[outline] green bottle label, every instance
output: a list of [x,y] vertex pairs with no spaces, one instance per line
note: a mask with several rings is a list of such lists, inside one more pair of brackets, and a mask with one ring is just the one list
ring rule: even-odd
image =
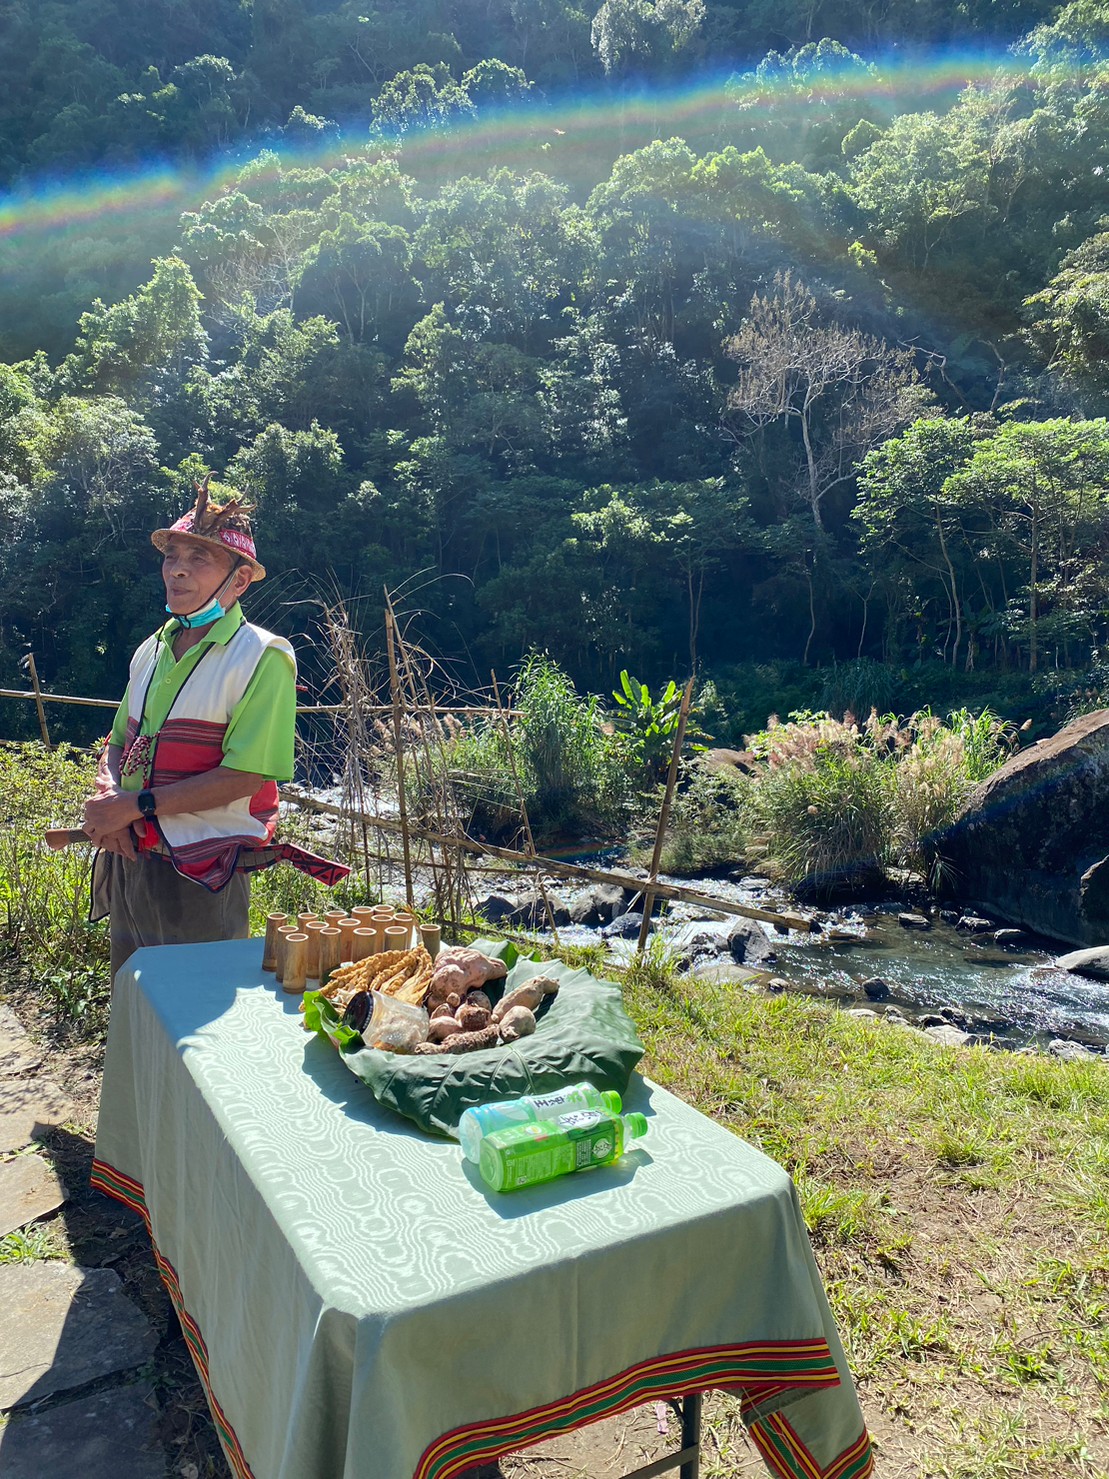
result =
[[621,1151],[620,1122],[604,1112],[579,1111],[561,1116],[555,1121],[540,1121],[497,1132],[482,1143],[483,1163],[495,1157],[499,1160],[499,1184],[501,1189],[508,1190],[541,1183],[563,1175],[613,1161]]

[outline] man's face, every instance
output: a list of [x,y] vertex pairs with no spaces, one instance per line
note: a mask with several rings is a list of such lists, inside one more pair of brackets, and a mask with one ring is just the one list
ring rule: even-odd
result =
[[[201,541],[194,541],[185,536],[174,536],[167,544],[163,555],[162,576],[166,592],[166,601],[173,615],[188,615],[205,607],[229,576],[236,562],[231,554]],[[238,569],[220,598],[224,608],[229,609],[250,583],[250,567],[243,566]]]

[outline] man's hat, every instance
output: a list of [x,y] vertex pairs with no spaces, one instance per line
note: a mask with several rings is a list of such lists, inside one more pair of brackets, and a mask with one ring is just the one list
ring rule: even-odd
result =
[[251,567],[252,581],[260,581],[267,575],[264,566],[258,561],[250,522],[247,516],[253,509],[253,505],[238,496],[219,506],[209,503],[208,487],[212,475],[209,471],[202,483],[193,483],[197,496],[194,508],[185,514],[170,527],[153,531],[151,541],[163,554],[172,535],[179,534],[223,549]]

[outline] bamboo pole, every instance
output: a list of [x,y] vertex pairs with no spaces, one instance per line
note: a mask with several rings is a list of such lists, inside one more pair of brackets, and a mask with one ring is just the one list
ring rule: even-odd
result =
[[45,746],[49,752],[53,749],[48,730],[45,713],[42,691],[40,686],[34,657],[33,653],[28,653],[27,662],[32,684],[42,739]]
[[[11,690],[0,687],[0,698],[39,700],[43,703],[57,703],[117,710],[120,701],[113,699],[102,699],[32,690]],[[492,707],[439,706],[438,713],[463,716],[490,717],[498,712]],[[340,714],[348,708],[346,704],[330,705],[297,705],[296,714]],[[382,717],[390,715],[392,711],[391,705],[361,705],[359,713]],[[509,717],[518,717],[519,710],[508,710]]]
[[[537,862],[551,875],[574,880],[610,884],[638,893],[644,889],[644,880],[628,873],[587,868],[544,857],[533,858],[524,853],[485,843],[450,837],[424,828],[410,827],[411,834],[431,843],[480,856],[495,857],[511,863],[523,863],[534,869]],[[703,906],[715,912],[750,918],[781,928],[809,932],[812,923],[801,914],[763,910],[752,906],[721,899],[676,885],[655,882],[656,897]],[[341,818],[345,815],[341,807],[319,801],[289,785],[280,788],[281,799],[321,814]],[[377,830],[397,834],[402,832],[400,823],[392,819],[368,815],[367,822]]]
[[650,929],[650,919],[655,897],[658,872],[662,849],[676,783],[681,752],[692,695],[694,680],[691,676],[683,694],[662,803],[660,809],[647,885],[644,891],[643,914],[637,945],[637,955],[643,955]]
[[397,770],[398,804],[400,818],[406,898],[406,902],[411,909],[414,900],[410,844],[404,778],[404,765],[402,699],[397,668],[395,619],[391,600],[386,589],[386,630],[391,693],[393,706],[393,723]]

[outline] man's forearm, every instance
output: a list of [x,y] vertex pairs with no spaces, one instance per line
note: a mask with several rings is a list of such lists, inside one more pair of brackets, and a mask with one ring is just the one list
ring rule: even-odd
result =
[[262,784],[264,778],[260,774],[242,772],[221,766],[215,769],[154,789],[158,814],[172,816],[187,812],[201,812],[219,808],[242,798],[252,796]]
[[[253,795],[262,783],[262,775],[219,767],[154,789],[159,817],[215,810],[236,800]],[[116,790],[111,793],[98,796],[87,802],[85,810],[85,829],[96,841],[100,835],[117,831],[140,818],[136,792]]]

